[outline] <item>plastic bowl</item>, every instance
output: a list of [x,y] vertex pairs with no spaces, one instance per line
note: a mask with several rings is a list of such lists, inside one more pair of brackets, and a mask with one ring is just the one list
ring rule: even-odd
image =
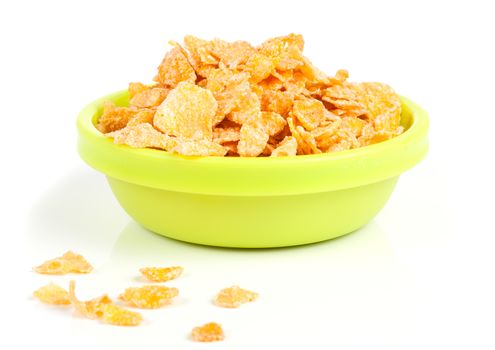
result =
[[327,240],[355,231],[366,224],[382,209],[392,192],[401,173],[417,164],[428,151],[428,116],[420,107],[407,98],[402,98],[403,111],[401,123],[407,131],[391,140],[357,149],[327,154],[272,158],[266,157],[245,158],[231,157],[187,157],[151,149],[136,149],[123,145],[115,145],[112,139],[106,138],[94,126],[102,111],[103,101],[112,100],[118,105],[127,105],[128,98],[127,92],[117,92],[94,101],[82,110],[77,120],[79,154],[89,165],[106,175],[112,190],[122,207],[134,220],[153,232],[179,240],[206,245],[249,248],[292,246]]

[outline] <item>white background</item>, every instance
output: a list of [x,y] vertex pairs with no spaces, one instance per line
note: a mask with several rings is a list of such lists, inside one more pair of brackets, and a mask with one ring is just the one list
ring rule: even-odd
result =
[[[0,4],[1,174],[2,231],[0,235],[2,283],[0,348],[81,349],[280,349],[494,349],[494,187],[493,183],[495,98],[494,12],[487,1],[404,2],[362,1],[248,1],[223,3],[211,1],[129,1],[125,2],[13,1]],[[292,32],[302,33],[306,41],[305,54],[330,75],[340,68],[349,69],[352,79],[385,81],[423,106],[431,116],[431,151],[422,163],[402,176],[388,205],[368,226],[353,234],[336,240],[298,248],[252,251],[209,248],[172,241],[142,230],[125,215],[111,194],[103,176],[86,166],[76,153],[75,117],[85,104],[102,95],[125,88],[130,81],[150,81],[171,39],[178,41],[186,34],[230,40],[243,39],[258,43],[267,38]],[[33,290],[50,281],[66,285],[71,276],[52,277],[33,274],[30,267],[69,249],[82,253],[96,266],[95,274],[76,276],[79,296],[83,299],[105,292],[115,296],[127,286],[140,284],[137,271],[140,266],[183,264],[185,275],[171,284],[182,290],[175,304],[163,309],[143,313],[146,321],[139,328],[119,328],[72,316],[72,311],[42,305],[30,296]],[[219,309],[210,303],[217,290],[234,283],[260,292],[260,300],[236,310]],[[187,338],[192,326],[215,320],[224,326],[227,338],[222,344],[197,344]]]

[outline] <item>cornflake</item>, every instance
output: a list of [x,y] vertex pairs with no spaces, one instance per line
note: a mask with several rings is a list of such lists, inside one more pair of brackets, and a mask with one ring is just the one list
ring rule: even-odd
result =
[[296,140],[298,147],[298,154],[306,154],[321,153],[321,151],[317,146],[315,137],[309,132],[308,132],[302,127],[295,124],[292,118],[287,118],[288,124],[292,134]]
[[84,302],[79,301],[75,295],[75,281],[70,281],[69,290],[69,297],[77,312],[84,317],[91,319],[98,319],[109,324],[123,326],[138,326],[142,321],[142,317],[139,313],[128,310],[114,304],[113,302],[106,294],[88,301]]
[[168,89],[156,87],[157,88],[153,88],[145,90],[136,94],[131,98],[129,102],[130,106],[132,106],[140,108],[144,108],[155,107],[161,104],[166,97],[169,91]]
[[219,306],[227,308],[236,308],[245,303],[253,301],[259,297],[258,293],[243,289],[238,286],[233,286],[221,290],[214,299],[214,303]]
[[50,283],[40,288],[33,293],[34,296],[44,303],[54,305],[70,305],[71,302],[68,291],[61,287],[53,283]]
[[169,148],[170,153],[177,153],[181,155],[192,156],[224,156],[227,152],[223,146],[211,141],[207,140],[194,140],[180,139],[176,141],[175,146]]
[[261,102],[261,107],[263,111],[272,112],[278,113],[280,115],[286,117],[292,109],[293,104],[293,100],[291,95],[285,91],[267,89],[263,91]]
[[279,144],[277,146],[271,153],[271,157],[290,156],[295,156],[297,153],[297,149],[298,145],[296,139],[292,136],[286,136],[283,141]]
[[271,58],[276,63],[274,67],[282,71],[286,71],[291,70],[303,65],[303,59],[302,52],[304,48],[304,40],[302,35],[290,34],[286,36],[269,39],[262,44],[259,49],[259,52],[264,55]]
[[310,131],[318,127],[325,118],[325,108],[322,102],[315,99],[311,99],[305,98],[303,99],[294,101],[292,113],[306,130]]
[[265,148],[269,138],[269,134],[262,125],[258,122],[259,123],[247,123],[243,124],[240,130],[240,140],[237,146],[237,150],[240,156],[258,156]]
[[182,51],[179,47],[173,47],[166,55],[158,68],[158,74],[154,79],[161,85],[173,88],[177,86],[181,82],[186,81],[192,83],[194,83],[196,79],[196,75],[192,67]]
[[297,33],[268,39],[256,47],[245,41],[206,40],[190,35],[184,37],[184,45],[170,41],[172,47],[162,60],[153,84],[129,83],[129,106],[116,106],[111,102],[106,103],[96,126],[103,133],[117,143],[139,148],[152,148],[187,156],[239,156],[243,157],[286,156],[294,155],[294,145],[297,144],[296,155],[304,155],[342,151],[385,141],[402,133],[405,129],[400,125],[401,111],[400,97],[387,85],[382,83],[354,83],[348,81],[349,73],[341,68],[333,76],[319,70],[304,53],[304,38]]
[[103,305],[109,304],[113,303],[109,296],[105,294],[99,297],[92,299],[88,301],[79,301],[75,294],[75,281],[71,280],[69,283],[69,298],[72,304],[76,310],[80,315],[90,319],[100,319],[103,315]]
[[178,295],[178,289],[176,288],[159,285],[149,285],[141,287],[132,287],[128,288],[119,296],[119,300],[123,301],[130,306],[146,309],[154,309],[162,307],[171,303],[172,299]]
[[217,39],[216,38],[217,42],[223,43],[215,50],[214,54],[220,59],[220,61],[228,67],[234,69],[238,68],[241,65],[246,63],[250,56],[256,52],[256,49],[252,45],[247,42],[243,41],[237,41],[230,43]]
[[402,130],[399,129],[400,125],[401,103],[398,96],[388,85],[380,83],[361,83],[355,87],[360,102],[369,113],[370,118],[374,121],[373,122],[376,131],[382,131],[400,134]]
[[286,120],[280,114],[273,112],[262,112],[261,118],[261,122],[263,126],[263,127],[268,134],[269,136],[273,136],[281,132],[287,124]]
[[213,120],[216,114],[217,103],[212,93],[208,90],[187,82],[183,82],[170,92],[164,102],[158,108],[154,118],[154,124],[159,130],[168,135],[196,140],[211,140],[213,132]]
[[140,271],[144,278],[149,282],[164,282],[175,279],[181,275],[183,271],[183,268],[179,266],[174,266],[170,267],[149,267],[141,268]]
[[[151,125],[152,125],[155,112],[154,110],[146,108],[144,108],[139,110],[129,121],[126,126],[128,127],[131,126],[135,126],[139,124],[147,123]],[[109,136],[108,134],[105,136]]]
[[86,259],[82,256],[71,251],[68,251],[61,256],[54,259],[49,260],[38,266],[34,268],[35,272],[42,274],[63,275],[69,273],[90,273],[93,269],[93,268]]
[[134,125],[129,125],[124,128],[105,135],[114,138],[114,143],[119,144],[125,144],[135,148],[144,147],[162,149],[168,149],[175,145],[174,139],[167,136],[154,129],[152,125],[148,123],[141,123]]
[[132,99],[135,95],[140,94],[140,93],[150,89],[157,86],[158,85],[146,85],[139,82],[130,82],[128,86],[128,90],[129,98]]
[[195,37],[191,35],[184,36],[184,45],[188,52],[188,59],[194,69],[196,74],[202,77],[207,77],[212,69],[214,69],[218,64],[218,59],[213,56],[209,51],[209,46],[211,45],[208,41]]
[[118,107],[112,102],[109,101],[104,103],[103,108],[103,112],[98,121],[97,128],[101,133],[107,133],[118,130],[126,126],[129,121],[138,111],[135,107]]
[[[251,123],[259,120],[261,115],[261,104],[259,98],[256,93],[255,93],[248,88],[246,88],[242,91],[237,91],[238,95],[231,101],[232,105],[231,111],[226,116],[230,121],[240,124]],[[243,85],[244,87],[247,85]]]
[[139,313],[128,310],[114,304],[105,304],[102,308],[102,320],[104,323],[121,326],[135,326],[139,325],[142,321],[142,317]]
[[240,127],[238,126],[236,127],[232,127],[222,128],[218,127],[213,129],[213,141],[219,144],[223,144],[228,142],[239,141],[240,139]]
[[194,341],[201,342],[207,342],[222,341],[225,337],[222,328],[218,323],[210,322],[202,326],[193,328],[191,336]]
[[226,155],[231,156],[239,156],[237,148],[238,142],[225,142],[227,143],[223,143],[222,145],[226,151]]

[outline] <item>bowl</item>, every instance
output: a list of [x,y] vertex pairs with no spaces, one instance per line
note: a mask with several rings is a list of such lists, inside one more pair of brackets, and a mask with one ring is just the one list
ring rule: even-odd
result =
[[411,168],[426,155],[428,147],[428,116],[419,106],[407,98],[401,97],[403,112],[400,120],[405,129],[404,133],[390,140],[357,149],[326,154],[271,158],[267,157],[242,158],[238,157],[199,157],[183,156],[152,149],[135,149],[125,145],[117,145],[98,131],[95,125],[102,112],[103,102],[110,100],[119,105],[128,105],[128,93],[122,90],[92,102],[81,111],[77,121],[79,154],[85,162],[105,175],[117,200],[130,217],[149,230],[174,239],[200,244],[226,247],[255,248],[292,246],[327,240],[353,232],[368,223],[383,207],[389,198],[401,173]]

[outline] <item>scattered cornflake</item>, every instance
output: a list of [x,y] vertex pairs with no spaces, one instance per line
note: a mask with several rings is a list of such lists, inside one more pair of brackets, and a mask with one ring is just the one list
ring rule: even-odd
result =
[[61,287],[53,283],[50,283],[40,288],[33,293],[34,296],[44,303],[54,305],[70,305],[71,302],[68,291]]
[[34,296],[38,298],[43,302],[55,305],[67,305],[72,304],[77,312],[82,316],[94,320],[99,319],[106,323],[123,326],[134,326],[141,323],[142,319],[141,314],[127,310],[114,304],[110,298],[106,294],[85,302],[78,300],[75,294],[75,280],[69,281],[69,292],[64,289],[52,283],[45,286],[34,292]]
[[171,267],[146,267],[139,270],[145,279],[149,282],[164,282],[175,279],[181,275],[183,271],[183,268],[179,266],[173,266]]
[[233,286],[221,290],[214,299],[214,303],[219,306],[227,308],[236,308],[245,303],[253,301],[259,297],[258,293],[243,289],[238,286]]
[[230,156],[255,157],[292,155],[295,141],[297,145],[297,156],[340,151],[365,146],[390,139],[402,133],[405,129],[400,125],[401,109],[400,97],[387,85],[380,83],[354,83],[348,81],[349,73],[341,68],[332,76],[320,70],[303,54],[304,42],[302,35],[293,34],[271,38],[256,46],[244,41],[230,42],[216,38],[207,40],[190,35],[184,36],[183,45],[170,41],[172,47],[162,60],[153,84],[129,83],[129,107],[117,106],[110,102],[105,104],[96,127],[103,133],[121,143],[140,148],[153,148],[188,156]]
[[218,323],[210,322],[202,326],[193,328],[191,336],[194,341],[201,342],[207,342],[222,341],[225,337],[222,328]]
[[69,283],[69,298],[72,304],[76,310],[80,315],[90,319],[100,319],[103,315],[103,306],[113,303],[109,296],[105,294],[99,297],[92,299],[88,301],[79,301],[75,294],[75,281],[71,280]]
[[142,322],[142,318],[141,314],[130,310],[125,309],[117,305],[113,304],[104,304],[101,309],[102,315],[101,319],[104,323],[121,326],[138,326]]
[[71,251],[68,251],[60,257],[46,261],[42,264],[34,268],[35,272],[42,274],[63,275],[69,273],[90,273],[93,269],[93,268],[86,259],[82,256]]
[[147,285],[142,287],[132,287],[128,288],[119,296],[119,300],[124,302],[130,306],[146,309],[154,309],[162,307],[171,303],[172,299],[177,296],[179,292],[177,288],[162,286],[164,285]]

